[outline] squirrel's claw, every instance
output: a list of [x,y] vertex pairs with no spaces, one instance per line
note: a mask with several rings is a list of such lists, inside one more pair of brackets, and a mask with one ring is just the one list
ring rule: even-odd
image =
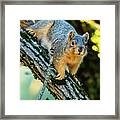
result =
[[55,78],[55,79],[60,80],[62,80],[64,77],[64,75],[62,75],[58,74]]
[[29,33],[32,31],[34,31],[30,28],[28,28],[25,30]]
[[54,53],[54,49],[52,47],[50,50],[50,54],[52,57]]

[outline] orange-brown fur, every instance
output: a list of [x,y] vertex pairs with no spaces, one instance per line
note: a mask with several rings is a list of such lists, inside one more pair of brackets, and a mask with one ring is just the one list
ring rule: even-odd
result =
[[79,67],[81,62],[82,62],[83,58],[85,55],[81,55],[75,54],[75,49],[78,49],[76,48],[72,49],[67,49],[65,53],[59,58],[59,61],[54,63],[54,65],[59,74],[59,75],[56,79],[60,80],[64,78],[65,74],[65,69],[67,68],[72,75],[75,75]]

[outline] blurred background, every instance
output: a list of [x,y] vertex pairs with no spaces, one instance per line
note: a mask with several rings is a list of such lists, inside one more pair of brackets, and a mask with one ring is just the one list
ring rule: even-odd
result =
[[[82,35],[86,32],[88,32],[90,36],[88,43],[88,53],[86,57],[84,59],[82,64],[81,64],[76,76],[80,81],[82,85],[83,88],[88,95],[88,97],[92,100],[99,100],[100,98],[100,21],[98,20],[65,20],[69,23],[75,28],[78,34]],[[41,80],[35,80],[32,73],[29,68],[24,66],[20,66],[20,99],[27,100],[36,100],[39,93],[41,89],[43,84],[39,81]],[[42,97],[42,100],[53,100],[55,99],[49,92],[46,88],[44,93]]]
[[67,20],[67,22],[69,22],[75,28],[79,35],[80,34],[85,34],[83,33],[88,32],[90,36],[88,44],[88,53],[86,57],[84,59],[82,64],[81,64],[76,76],[77,76],[82,84],[82,85],[84,89],[88,95],[90,99],[95,100],[99,100],[100,98],[100,20],[78,20],[70,21],[72,20]]

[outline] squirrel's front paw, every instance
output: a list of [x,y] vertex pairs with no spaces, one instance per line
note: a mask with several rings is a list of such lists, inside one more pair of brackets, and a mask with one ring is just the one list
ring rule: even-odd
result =
[[30,34],[34,36],[32,37],[37,37],[37,35],[33,29],[29,28],[25,29],[29,32],[27,33],[31,33]]
[[58,74],[55,78],[55,79],[60,80],[64,79],[64,74],[62,75]]

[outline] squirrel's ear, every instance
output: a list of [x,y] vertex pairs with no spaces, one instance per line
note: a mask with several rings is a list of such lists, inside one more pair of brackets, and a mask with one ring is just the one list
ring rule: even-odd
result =
[[85,38],[85,41],[83,42],[87,43],[89,38],[89,33],[87,31],[84,35],[83,33],[83,37]]
[[74,32],[72,31],[70,31],[68,35],[68,43],[70,43],[74,36]]

